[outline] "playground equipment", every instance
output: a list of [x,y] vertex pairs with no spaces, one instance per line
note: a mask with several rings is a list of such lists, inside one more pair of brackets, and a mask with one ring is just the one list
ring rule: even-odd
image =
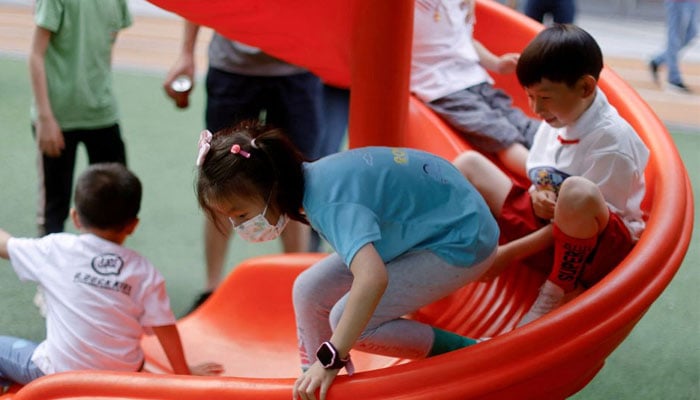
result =
[[[606,68],[599,83],[609,100],[639,133],[652,152],[646,173],[648,192],[643,206],[648,213],[648,227],[636,247],[614,271],[576,299],[539,320],[518,329],[513,329],[534,299],[544,277],[531,270],[513,266],[492,282],[469,285],[448,297],[420,310],[411,317],[472,337],[492,336],[492,341],[428,359],[411,361],[352,352],[359,372],[351,378],[340,376],[329,391],[329,399],[562,399],[582,389],[602,367],[606,358],[625,338],[672,279],[680,265],[689,244],[693,220],[692,193],[684,166],[665,127],[632,89],[612,71]],[[156,4],[265,49],[270,53],[305,66],[338,85],[352,84],[351,145],[380,144],[421,148],[449,159],[469,147],[418,100],[408,97],[407,86],[410,26],[412,1],[385,1],[357,0],[338,5],[312,0],[300,4],[282,0],[255,2],[232,0],[153,0]],[[225,364],[227,376],[214,378],[132,373],[80,372],[58,374],[40,379],[4,398],[45,400],[90,398],[111,399],[289,399],[293,382],[300,373],[291,300],[291,286],[296,275],[321,256],[312,254],[270,256],[248,260],[239,265],[205,305],[178,323],[190,363],[217,359]],[[496,53],[520,50],[542,27],[495,2],[483,0],[478,2],[476,36]],[[143,339],[149,370],[168,371],[167,363],[155,339],[147,337]],[[514,96],[516,104],[526,109],[525,99],[513,77],[497,77],[496,84]],[[299,51],[299,39],[313,42]],[[328,31],[319,36],[315,24]],[[327,20],[329,15],[343,20]],[[240,17],[243,23],[230,23]]]

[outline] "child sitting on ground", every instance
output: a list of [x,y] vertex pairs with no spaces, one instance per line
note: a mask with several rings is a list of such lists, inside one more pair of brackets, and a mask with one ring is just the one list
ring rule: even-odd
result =
[[7,384],[11,382],[25,384],[44,375],[74,370],[140,371],[145,363],[140,341],[145,328],[150,327],[158,338],[175,374],[218,375],[224,370],[220,364],[206,363],[191,367],[187,365],[162,275],[143,257],[121,245],[137,226],[142,190],[140,180],[120,163],[92,164],[79,178],[75,190],[75,207],[70,212],[73,223],[83,233],[79,235],[64,233],[52,234],[39,239],[15,238],[0,228],[0,257],[9,259],[20,280],[37,282],[44,291],[47,308],[47,339],[39,344],[20,338],[0,336],[0,383]]
[[415,4],[413,41],[410,86],[413,93],[466,139],[477,150],[494,155],[510,170],[525,178],[524,168],[527,152],[540,121],[528,117],[519,109],[513,106],[511,99],[506,93],[493,87],[494,82],[486,70],[508,75],[514,71],[519,55],[511,52],[497,57],[472,37],[475,22],[474,0],[417,0]]
[[[454,163],[483,195],[497,219],[502,232],[501,241],[527,242],[538,231],[541,244],[542,233],[553,236],[554,246],[532,255],[517,250],[515,258],[525,257],[525,264],[537,268],[545,268],[548,276],[534,304],[521,321],[523,325],[536,319],[561,305],[566,294],[571,293],[578,287],[587,288],[599,281],[628,254],[644,230],[645,223],[640,205],[645,193],[644,171],[648,160],[649,152],[634,130],[617,112],[596,84],[603,66],[602,53],[594,38],[580,28],[572,25],[555,25],[539,33],[522,52],[516,70],[520,84],[525,88],[532,111],[545,121],[537,132],[527,160],[527,171],[532,184],[529,189],[518,185],[485,157],[472,151],[461,154]],[[510,247],[506,245],[499,250],[499,256]]]

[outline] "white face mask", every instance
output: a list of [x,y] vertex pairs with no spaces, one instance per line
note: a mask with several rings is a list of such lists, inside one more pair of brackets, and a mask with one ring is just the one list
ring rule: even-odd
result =
[[267,204],[263,211],[254,217],[245,221],[238,225],[233,224],[233,219],[229,218],[235,230],[242,239],[251,242],[262,242],[276,239],[284,229],[289,221],[288,217],[284,214],[281,214],[276,225],[271,225],[265,217],[268,206]]

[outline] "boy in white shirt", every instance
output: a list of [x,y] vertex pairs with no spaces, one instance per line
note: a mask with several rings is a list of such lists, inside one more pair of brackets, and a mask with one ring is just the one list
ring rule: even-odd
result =
[[[526,91],[532,111],[544,120],[537,132],[527,160],[526,168],[532,184],[529,188],[519,186],[487,159],[476,152],[463,153],[454,163],[485,197],[501,228],[501,242],[511,242],[500,249],[512,259],[523,258],[526,265],[543,270],[548,276],[536,301],[519,325],[531,322],[562,304],[566,294],[575,294],[576,289],[587,288],[599,281],[627,255],[639,238],[645,227],[641,203],[645,193],[644,172],[650,152],[633,129],[617,112],[596,84],[604,63],[599,46],[587,32],[573,25],[555,25],[539,33],[522,52],[516,70],[519,81]],[[538,236],[539,244],[528,247],[521,244]]]
[[91,165],[78,179],[75,192],[75,207],[70,212],[73,223],[83,234],[56,233],[38,239],[15,238],[0,228],[0,257],[9,259],[20,280],[37,282],[43,289],[47,308],[47,338],[39,344],[13,337],[0,336],[0,382],[25,384],[44,375],[74,370],[140,371],[145,361],[140,341],[145,328],[150,326],[159,340],[176,374],[218,375],[223,367],[212,362],[191,367],[187,365],[162,275],[147,259],[121,245],[137,226],[142,190],[140,180],[120,163],[105,163]]
[[416,0],[415,5],[410,87],[414,94],[467,140],[475,149],[495,156],[509,169],[520,175],[525,176],[524,164],[535,133],[541,121],[526,116],[519,108],[513,106],[511,98],[503,91],[494,87],[489,71],[507,75],[514,71],[518,58],[517,53],[508,53],[497,56],[472,37],[475,21],[474,0]]

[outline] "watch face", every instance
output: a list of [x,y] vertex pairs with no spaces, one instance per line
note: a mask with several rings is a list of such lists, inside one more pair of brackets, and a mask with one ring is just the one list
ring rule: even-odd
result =
[[333,348],[326,343],[323,343],[319,348],[316,355],[318,359],[324,367],[332,366],[335,361],[336,354]]

